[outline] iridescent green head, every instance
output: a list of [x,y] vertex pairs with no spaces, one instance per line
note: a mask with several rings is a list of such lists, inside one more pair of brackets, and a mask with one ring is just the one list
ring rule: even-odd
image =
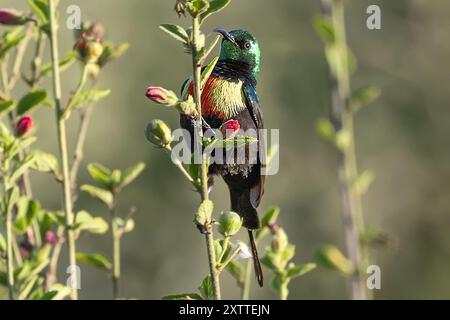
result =
[[248,31],[240,30],[227,31],[223,29],[216,29],[213,31],[219,32],[224,38],[221,45],[220,60],[232,60],[246,63],[250,66],[252,75],[257,78],[260,68],[260,48],[258,43],[254,36],[250,33]]

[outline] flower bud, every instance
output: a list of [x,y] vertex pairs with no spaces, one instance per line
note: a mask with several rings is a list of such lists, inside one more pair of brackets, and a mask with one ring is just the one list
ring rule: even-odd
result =
[[172,141],[172,135],[171,130],[166,123],[159,119],[155,119],[148,123],[145,129],[145,135],[148,141],[153,144],[159,147],[165,147],[169,145]]
[[186,0],[177,0],[175,5],[174,9],[180,18],[182,14],[183,15],[185,16],[186,2]]
[[99,58],[102,55],[103,49],[102,39],[96,37],[91,33],[87,33],[83,32],[80,38],[75,45],[75,49],[76,49],[82,59],[87,63],[95,63]]
[[52,231],[50,230],[46,232],[45,237],[45,243],[52,245],[54,245],[58,242],[58,238],[56,234]]
[[222,124],[219,128],[222,134],[223,138],[233,138],[237,134],[240,129],[240,125],[238,121],[236,120],[231,119]]
[[242,225],[242,220],[240,216],[236,213],[231,211],[224,211],[219,218],[218,223],[219,221],[219,226],[218,230],[223,236],[227,237],[235,235],[240,229]]
[[18,11],[15,9],[0,9],[0,24],[12,26],[13,25],[21,25],[27,22],[27,18],[26,17],[22,12]]
[[274,225],[270,225],[269,227],[273,235],[271,246],[273,251],[276,252],[281,252],[285,250],[289,244],[287,235],[283,228],[275,224]]
[[31,129],[33,125],[33,120],[31,116],[24,116],[20,118],[16,125],[16,135],[19,137],[21,137],[27,134]]
[[161,87],[156,87],[150,86],[149,88],[148,86],[146,93],[146,97],[156,103],[165,105],[170,106],[175,106],[177,105],[179,101],[177,96],[173,91],[167,90]]

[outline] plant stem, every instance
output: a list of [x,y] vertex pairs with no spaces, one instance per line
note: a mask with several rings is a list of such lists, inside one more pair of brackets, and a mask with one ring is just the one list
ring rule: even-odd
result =
[[[174,164],[177,168],[186,178],[189,182],[191,182],[198,190],[198,186],[192,177],[189,173],[184,167],[181,162],[177,159],[176,161],[173,161]],[[169,145],[167,145],[164,149],[170,154],[172,150],[171,146]]]
[[[72,185],[71,188],[75,198],[77,185],[77,176],[81,162],[83,158],[84,145],[86,140],[88,127],[89,127],[90,120],[92,113],[92,106],[88,106],[85,110],[81,111],[80,116],[80,125],[78,133],[78,137],[75,149],[72,165],[70,172],[70,177]],[[76,199],[73,199],[74,203]]]
[[121,269],[120,262],[121,258],[120,245],[120,231],[116,219],[116,211],[114,206],[110,209],[111,221],[112,236],[113,244],[113,272],[112,277],[113,297],[114,301],[119,298],[119,284]]
[[238,255],[241,250],[241,247],[239,247],[222,263],[219,264],[221,265],[217,268],[218,272],[224,271],[222,270]]
[[241,300],[249,300],[250,295],[251,279],[252,277],[253,263],[251,259],[248,259],[246,266],[245,272],[244,285],[242,288],[241,295]]
[[67,119],[75,105],[74,106],[74,101],[75,103],[77,97],[80,93],[86,83],[88,76],[89,70],[86,64],[83,67],[81,76],[78,84],[66,108],[64,109],[62,113],[62,118]]
[[346,39],[344,5],[343,0],[322,0],[322,7],[324,15],[331,23],[335,32],[335,42],[328,46],[334,46],[334,50],[330,50],[334,56],[329,60],[330,70],[331,96],[332,104],[331,120],[336,133],[344,132],[348,137],[348,142],[345,147],[339,148],[338,153],[339,159],[338,170],[341,198],[341,209],[345,232],[345,240],[347,252],[354,269],[354,274],[350,277],[351,285],[352,299],[366,299],[366,293],[364,280],[362,274],[364,267],[363,257],[365,248],[360,244],[360,236],[364,230],[364,222],[360,195],[355,192],[352,188],[353,181],[358,177],[358,173],[356,160],[355,141],[353,119],[354,115],[348,104],[350,97],[350,80],[348,58],[348,48]]
[[229,244],[229,237],[225,237],[222,248],[222,251],[218,259],[217,260],[220,265],[226,252]]
[[[193,18],[192,37],[192,56],[194,79],[194,101],[196,105],[199,116],[198,123],[198,128],[199,140],[202,146],[203,139],[202,118],[201,93],[201,70],[202,64],[199,57],[199,45],[200,47],[199,39],[201,34],[200,31],[200,19],[198,16]],[[214,246],[214,242],[212,226],[212,221],[206,221],[206,227],[205,238],[207,249],[208,259],[211,279],[215,299],[220,301],[221,297],[219,275],[216,265],[216,260]],[[200,192],[202,201],[208,200],[208,179],[207,175],[208,167],[208,159],[206,153],[202,152],[201,175],[201,188]]]
[[20,77],[20,68],[22,65],[23,58],[30,39],[32,30],[33,30],[33,26],[31,23],[27,28],[26,34],[24,39],[23,40],[19,45],[17,48],[16,52],[15,59],[12,70],[11,76],[8,83],[8,90],[11,91]]
[[39,31],[38,38],[35,50],[34,58],[31,65],[31,89],[34,90],[38,84],[40,80],[40,78],[39,74],[41,69],[42,62],[42,58],[45,50],[45,35],[43,32]]
[[8,293],[10,301],[15,299],[14,286],[14,275],[13,252],[13,236],[12,217],[12,213],[9,208],[6,214],[6,224],[7,258],[7,275]]
[[62,117],[63,111],[61,107],[61,87],[59,65],[59,55],[58,50],[57,27],[55,17],[56,13],[54,0],[49,0],[50,10],[50,23],[51,31],[50,36],[51,54],[51,58],[53,74],[53,87],[55,104],[57,128],[58,142],[59,146],[63,178],[63,193],[64,209],[67,227],[66,228],[69,257],[69,265],[73,273],[71,274],[72,286],[70,296],[71,300],[76,300],[78,297],[77,288],[72,284],[78,284],[78,274],[75,272],[76,268],[76,258],[75,235],[72,227],[74,223],[74,215],[72,211],[72,205],[71,186],[70,182],[67,143],[65,121]]

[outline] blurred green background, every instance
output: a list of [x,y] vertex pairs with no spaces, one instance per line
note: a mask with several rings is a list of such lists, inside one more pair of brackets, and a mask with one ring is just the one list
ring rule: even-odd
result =
[[[399,241],[396,250],[378,250],[373,253],[382,273],[381,289],[374,294],[380,299],[435,298],[450,298],[450,218],[450,133],[449,56],[450,1],[445,0],[351,0],[347,6],[348,41],[359,62],[359,69],[351,83],[354,89],[367,85],[377,85],[384,91],[380,100],[358,113],[356,122],[357,150],[360,169],[373,169],[378,177],[363,200],[367,224],[391,234]],[[98,86],[112,89],[112,94],[97,106],[88,135],[84,164],[95,161],[121,169],[143,160],[147,165],[145,172],[134,185],[125,190],[119,204],[123,214],[132,206],[137,206],[136,230],[123,238],[123,260],[122,297],[157,300],[167,294],[194,291],[208,270],[204,241],[192,223],[198,197],[171,164],[165,154],[149,145],[143,135],[143,127],[151,118],[163,118],[175,129],[179,124],[176,112],[153,105],[144,97],[145,89],[150,83],[177,90],[191,71],[190,60],[177,43],[157,29],[160,23],[190,24],[188,19],[178,19],[173,11],[174,0],[87,1],[83,0],[61,0],[61,18],[66,19],[65,8],[71,4],[80,5],[84,19],[98,19],[107,25],[107,38],[116,42],[128,41],[131,46],[127,55],[106,67]],[[317,119],[328,115],[327,69],[322,46],[312,27],[313,18],[320,10],[318,1],[280,0],[276,1],[234,0],[229,7],[206,23],[204,30],[209,31],[216,27],[248,29],[257,37],[262,48],[262,70],[258,87],[267,128],[280,128],[280,172],[268,179],[261,213],[274,204],[281,207],[280,224],[284,226],[297,249],[295,263],[313,261],[315,250],[322,244],[333,243],[344,250],[336,172],[336,157],[332,149],[316,136],[314,126]],[[291,283],[291,299],[322,299],[347,298],[346,280],[336,273],[319,268]],[[108,299],[112,296],[109,277],[102,272],[82,266],[81,299]],[[60,188],[51,178],[33,174],[35,194],[48,209],[60,208]],[[39,147],[47,151],[56,151],[54,116],[52,110],[44,109],[35,113],[40,138]],[[78,242],[78,250],[87,252],[97,251],[110,255],[110,237],[85,234]],[[370,32],[366,27],[366,8],[371,4],[379,4],[382,10],[382,30]],[[228,209],[228,192],[221,181],[212,194],[217,210]],[[76,208],[107,216],[105,210],[83,193]],[[232,278],[227,274],[222,277],[223,298],[237,298],[240,294]],[[63,89],[66,96],[75,87],[80,71],[74,68],[63,74]],[[71,32],[63,26],[60,31],[62,53],[71,49],[74,43]],[[276,299],[268,285],[262,289],[253,287],[251,298]],[[2,7],[26,8],[26,1],[2,0]],[[70,141],[74,141],[78,121],[73,117],[70,126]],[[81,183],[91,182],[84,167],[79,178]],[[64,282],[66,257],[62,256],[60,279]]]

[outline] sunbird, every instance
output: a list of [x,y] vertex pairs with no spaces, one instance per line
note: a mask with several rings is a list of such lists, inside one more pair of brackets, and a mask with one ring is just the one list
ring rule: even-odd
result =
[[[221,44],[219,59],[207,81],[204,85],[201,97],[203,123],[203,131],[208,128],[217,129],[230,120],[236,120],[244,131],[249,129],[258,130],[264,128],[262,115],[256,90],[257,80],[260,69],[260,48],[258,42],[250,32],[242,30],[227,31],[223,29],[214,29],[223,36]],[[260,154],[260,146],[264,143],[261,136],[257,140],[258,146],[256,155],[245,154],[245,162],[237,164],[212,164],[209,168],[208,186],[212,188],[214,175],[222,176],[229,189],[231,204],[231,210],[239,214],[243,221],[243,225],[248,231],[253,258],[256,277],[259,285],[263,287],[263,275],[252,230],[259,229],[261,225],[257,210],[264,193],[265,176],[261,172],[263,155]],[[193,134],[196,124],[196,120],[193,116],[181,115],[180,121],[181,127],[188,130],[193,138]],[[185,96],[189,94],[193,96],[193,83],[188,78],[183,86],[182,91]]]

